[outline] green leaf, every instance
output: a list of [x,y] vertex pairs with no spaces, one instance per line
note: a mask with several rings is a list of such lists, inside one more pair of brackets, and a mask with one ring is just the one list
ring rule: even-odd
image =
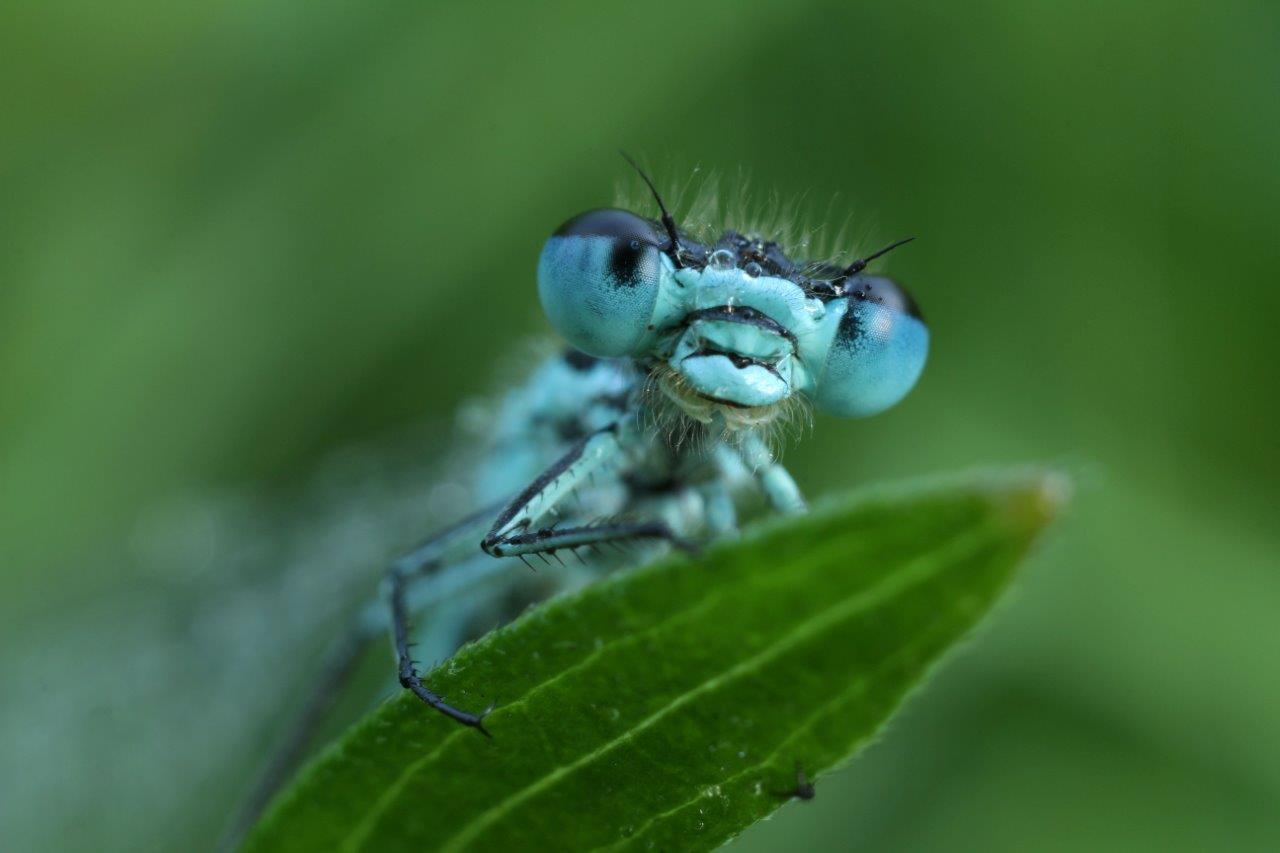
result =
[[785,803],[801,768],[812,778],[845,760],[880,727],[941,654],[975,624],[1009,582],[1016,564],[1057,507],[1062,484],[1045,474],[1020,474],[873,494],[826,503],[807,515],[772,521],[695,559],[675,558],[621,574],[547,604],[466,647],[429,677],[431,686],[465,708],[500,701],[487,722],[492,740],[446,720],[405,694],[383,704],[321,755],[276,802],[247,842],[249,850],[386,849],[445,850],[712,849]]

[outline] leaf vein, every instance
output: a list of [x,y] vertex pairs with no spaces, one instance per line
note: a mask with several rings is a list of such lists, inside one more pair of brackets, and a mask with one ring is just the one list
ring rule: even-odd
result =
[[[547,680],[534,686],[524,694],[498,710],[506,713],[524,705],[539,693],[551,688],[557,683],[589,665],[608,651],[624,644],[639,642],[642,638],[678,623],[682,619],[709,608],[723,599],[724,593],[718,592],[707,596],[694,605],[674,612],[644,630],[601,645],[580,660],[562,670]],[[409,764],[405,768],[380,796],[342,844],[342,850],[358,851],[364,844],[377,821],[408,784],[410,780],[441,755],[447,746],[460,737],[470,735],[467,729],[459,727],[452,731],[430,752]]]
[[768,647],[678,696],[633,727],[572,762],[557,768],[498,803],[463,827],[440,846],[443,851],[460,851],[511,810],[574,771],[592,762],[698,697],[747,674],[801,642],[846,618],[892,598],[916,583],[929,579],[946,561],[938,558],[955,550],[963,552],[984,541],[990,535],[987,530],[980,528],[962,534],[936,549],[919,556],[873,586],[844,598],[801,623]]

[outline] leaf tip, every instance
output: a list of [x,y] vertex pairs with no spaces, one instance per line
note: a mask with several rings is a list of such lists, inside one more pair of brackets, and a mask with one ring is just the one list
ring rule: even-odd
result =
[[1035,536],[1057,518],[1071,498],[1073,489],[1070,478],[1060,471],[1036,471],[1024,479],[1022,483],[1008,491],[1004,509],[1011,525],[1025,532],[1030,536]]

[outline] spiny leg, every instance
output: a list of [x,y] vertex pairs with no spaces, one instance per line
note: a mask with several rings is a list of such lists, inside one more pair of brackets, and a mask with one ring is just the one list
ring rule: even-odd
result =
[[[643,538],[662,538],[682,548],[689,548],[663,521],[609,522],[562,528],[548,527],[530,531],[529,525],[551,512],[577,487],[604,464],[620,462],[624,457],[615,424],[582,438],[498,512],[481,543],[483,551],[493,557],[555,554],[557,550]],[[424,545],[410,557],[423,561],[416,566],[398,562],[388,575],[390,608],[400,683],[431,708],[460,723],[490,735],[483,723],[492,706],[478,714],[455,708],[422,682],[411,656],[408,639],[408,616],[405,601],[405,588],[409,573],[428,571],[438,552]]]
[[389,574],[390,591],[389,595],[394,643],[398,661],[398,678],[401,686],[408,690],[430,707],[462,724],[476,729],[486,736],[491,736],[483,724],[483,719],[492,709],[492,704],[479,714],[463,711],[445,702],[443,698],[426,687],[418,673],[411,655],[408,633],[408,617],[405,602],[406,573],[400,569],[394,567]]
[[433,573],[440,565],[456,555],[460,556],[473,552],[475,538],[483,533],[496,513],[508,504],[507,499],[472,513],[448,528],[429,537],[411,551],[396,559],[391,566],[390,572],[398,571],[408,577]]
[[[495,508],[485,516],[472,516],[466,529],[479,539],[484,526],[470,527],[497,516],[481,542],[482,549],[493,557],[520,556],[533,550],[504,550],[498,543],[502,536],[495,537],[495,531],[519,529],[529,524],[530,520],[550,511],[603,463],[617,457],[619,449],[614,425],[590,434],[575,443],[570,450],[499,511]],[[390,609],[398,677],[402,686],[431,708],[464,725],[491,736],[482,722],[493,706],[478,714],[462,710],[450,705],[423,683],[411,656],[408,638],[408,617],[404,594],[409,574],[429,571],[444,549],[429,542],[392,567],[388,575]]]
[[496,556],[520,556],[553,553],[562,549],[573,550],[580,547],[640,539],[662,539],[685,551],[695,551],[694,546],[675,534],[666,522],[657,519],[633,522],[606,522],[563,528],[541,528],[533,531],[486,539],[486,550]]
[[494,505],[471,515],[444,533],[427,541],[411,552],[393,563],[387,574],[388,596],[393,644],[397,660],[397,674],[399,683],[430,707],[464,725],[474,728],[490,737],[482,722],[493,706],[477,714],[455,708],[425,685],[416,669],[410,650],[408,608],[406,602],[406,590],[412,579],[433,575],[441,568],[444,557],[458,544],[474,547],[475,540],[498,508]]
[[622,446],[618,437],[618,426],[614,424],[592,433],[578,440],[561,457],[538,476],[509,502],[495,518],[481,545],[484,550],[493,554],[488,545],[515,531],[528,528],[532,523],[553,510],[574,490],[605,464],[618,462],[622,457]]
[[561,528],[545,527],[529,530],[532,524],[551,511],[576,487],[603,465],[620,461],[625,457],[615,424],[600,430],[582,439],[511,501],[498,516],[481,544],[484,551],[496,557],[554,553],[561,549],[573,549],[584,546],[644,538],[661,538],[685,550],[692,549],[664,521],[608,522]]

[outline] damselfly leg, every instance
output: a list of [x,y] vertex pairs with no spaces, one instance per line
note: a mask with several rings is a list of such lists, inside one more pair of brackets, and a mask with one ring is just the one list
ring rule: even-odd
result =
[[[379,600],[371,600],[351,617],[347,626],[332,643],[317,666],[300,709],[259,774],[256,783],[219,846],[221,850],[233,848],[299,763],[372,641],[392,626],[398,656],[409,647],[388,617],[388,608]],[[474,547],[502,503],[475,513],[453,526],[433,536],[394,563],[388,573],[388,594],[396,591],[403,611],[421,612],[489,584],[501,584],[503,573],[513,573],[519,566],[505,560],[480,559]]]
[[535,521],[556,510],[558,505],[596,471],[604,466],[622,467],[627,463],[617,425],[611,425],[579,440],[565,454],[524,489],[500,512],[480,546],[494,557],[537,555],[605,543],[639,539],[663,539],[684,550],[690,550],[691,546],[662,521],[590,523],[571,527],[557,528],[553,526],[530,529]]

